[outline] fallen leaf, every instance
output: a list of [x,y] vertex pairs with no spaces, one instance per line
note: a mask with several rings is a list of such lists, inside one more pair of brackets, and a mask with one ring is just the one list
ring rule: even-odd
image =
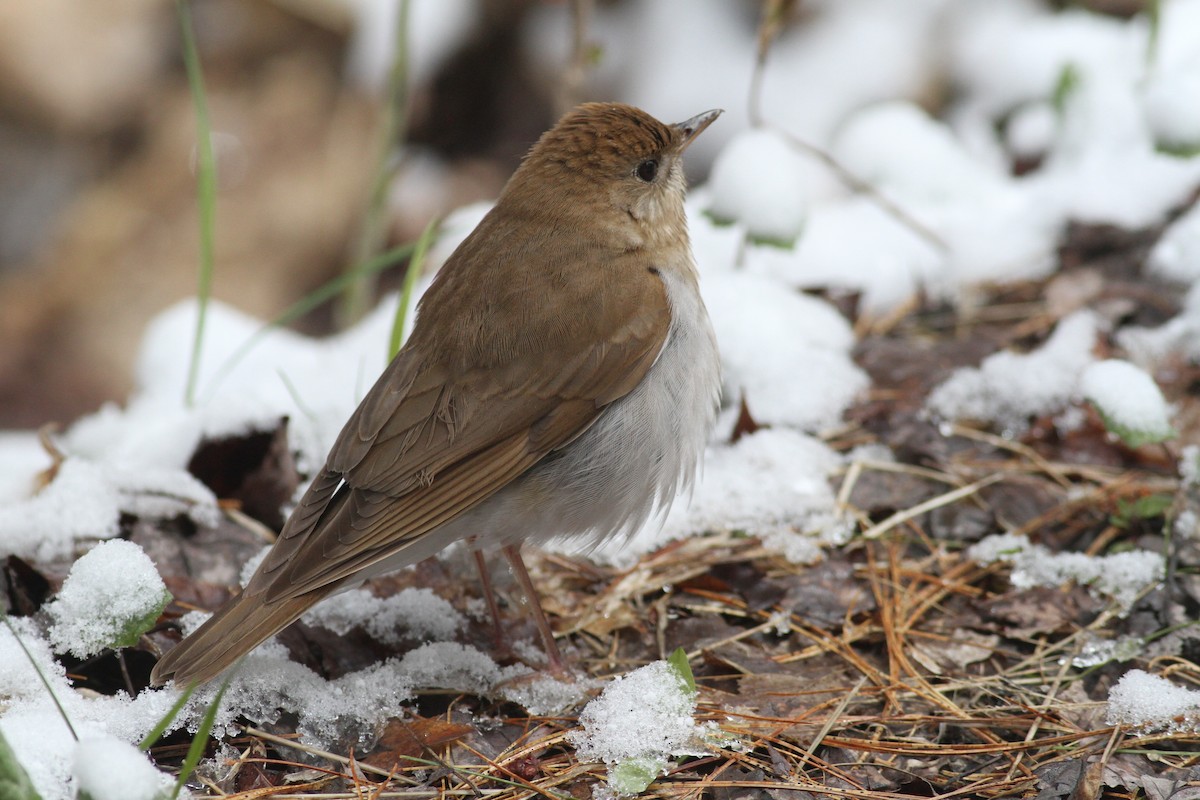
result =
[[395,765],[405,766],[404,761],[415,758],[428,758],[428,751],[456,742],[475,732],[475,726],[452,722],[437,718],[417,717],[407,721],[395,719],[388,723],[375,748],[370,754],[360,760],[364,763],[389,771]]

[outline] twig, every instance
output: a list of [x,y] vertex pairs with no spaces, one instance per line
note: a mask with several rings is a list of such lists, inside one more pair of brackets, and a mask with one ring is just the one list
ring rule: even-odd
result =
[[802,139],[783,128],[769,124],[764,126],[774,130],[793,147],[820,161],[839,177],[852,191],[863,194],[874,202],[883,210],[915,233],[940,252],[945,253],[950,249],[947,243],[932,230],[880,191],[877,187],[853,173],[826,150]]
[[778,36],[796,6],[796,0],[764,0],[757,35],[756,61],[751,77],[751,82],[748,94],[748,114],[752,126],[759,127],[764,124],[761,96],[767,58],[772,44]]
[[[247,734],[279,746],[285,747],[332,761],[347,767],[351,766],[351,759],[296,741],[272,734],[252,726],[243,726],[243,731]],[[371,765],[355,761],[354,765],[359,771],[371,773],[385,778],[391,776],[392,772]],[[407,777],[395,776],[396,779],[415,786],[420,783]]]
[[831,731],[835,723],[840,720],[851,700],[856,697],[866,683],[867,679],[864,675],[852,689],[841,697],[836,708],[827,715],[825,722],[813,738],[805,752],[806,760],[811,760],[820,744]]
[[563,114],[582,100],[582,89],[588,66],[593,57],[594,47],[588,40],[587,35],[594,3],[594,0],[570,0],[572,24],[572,56],[563,74],[558,89],[557,105],[559,114]]
[[924,513],[956,502],[977,492],[981,489],[1002,479],[1003,475],[995,474],[988,477],[947,493],[937,496],[915,506],[897,512],[863,532],[861,536],[865,539],[877,538],[892,529]]
[[1055,465],[1044,458],[1032,448],[1019,442],[952,422],[949,428],[951,435],[982,442],[1003,450],[1009,451],[1024,457],[1064,488],[1070,488],[1072,484]]

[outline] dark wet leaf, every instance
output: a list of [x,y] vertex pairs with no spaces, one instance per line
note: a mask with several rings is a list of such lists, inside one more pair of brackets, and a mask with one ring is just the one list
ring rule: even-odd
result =
[[188,463],[188,470],[223,500],[237,500],[246,514],[274,530],[280,530],[284,521],[280,509],[293,498],[300,481],[288,443],[286,417],[273,430],[252,432],[242,435],[202,441]]
[[0,571],[0,590],[4,598],[4,612],[12,616],[29,616],[41,608],[48,598],[50,591],[50,583],[40,571],[21,558],[11,555],[4,560],[3,567]]
[[1036,771],[1039,791],[1034,800],[1063,800],[1073,796],[1084,775],[1085,765],[1081,759],[1071,759],[1065,761],[1049,763]]

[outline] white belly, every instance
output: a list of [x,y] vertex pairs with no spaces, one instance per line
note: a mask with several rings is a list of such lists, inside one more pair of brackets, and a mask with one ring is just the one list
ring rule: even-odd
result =
[[664,347],[641,383],[632,392],[612,404],[590,428],[564,448],[554,452],[482,504],[427,535],[370,571],[376,575],[428,557],[455,541],[473,537],[482,549],[525,542],[536,544],[559,536],[578,537],[586,548],[613,537],[635,533],[654,513],[665,512],[678,492],[691,487],[716,416],[720,387],[719,354],[707,312],[695,286],[664,273],[673,318]]

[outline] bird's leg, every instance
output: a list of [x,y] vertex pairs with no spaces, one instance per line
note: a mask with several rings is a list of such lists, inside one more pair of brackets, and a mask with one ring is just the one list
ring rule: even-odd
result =
[[493,624],[493,629],[494,642],[496,650],[506,650],[504,640],[504,632],[500,612],[491,581],[488,567],[481,551],[474,548],[472,551],[485,598]]
[[509,545],[504,547],[503,551],[527,598],[546,651],[551,672],[558,674],[566,674],[565,663],[556,643],[552,629],[547,619],[536,590],[525,566],[517,546]]

